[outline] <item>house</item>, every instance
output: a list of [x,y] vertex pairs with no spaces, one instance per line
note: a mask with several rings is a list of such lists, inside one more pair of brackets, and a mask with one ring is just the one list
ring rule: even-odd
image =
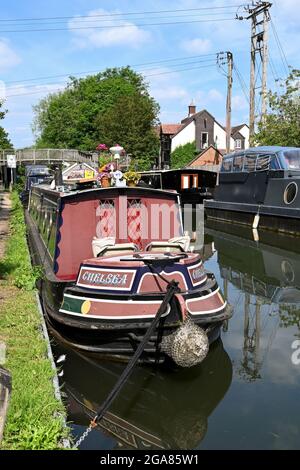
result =
[[171,146],[171,142],[172,136],[176,134],[180,129],[182,125],[180,124],[161,124],[157,127],[157,131],[160,141],[160,162],[159,167],[163,168],[171,163],[170,162]]
[[[170,162],[170,153],[180,146],[192,142],[196,142],[196,150],[200,152],[212,146],[216,148],[223,154],[226,152],[226,130],[206,109],[196,112],[196,107],[193,103],[188,106],[188,116],[182,120],[180,124],[166,125],[165,131],[170,130],[167,135],[163,130],[165,125],[161,123],[161,156],[163,162]],[[230,150],[241,149],[249,148],[249,127],[245,123],[232,128],[230,143]]]
[[205,169],[209,167],[214,171],[218,171],[221,164],[223,155],[220,151],[211,145],[207,149],[203,149],[186,167],[190,168]]

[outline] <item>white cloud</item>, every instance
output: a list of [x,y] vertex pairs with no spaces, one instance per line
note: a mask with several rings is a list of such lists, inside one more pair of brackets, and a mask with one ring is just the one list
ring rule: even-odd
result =
[[209,39],[193,38],[195,39],[185,40],[181,43],[181,48],[185,50],[186,52],[191,53],[197,54],[200,53],[205,53],[211,50],[211,42]]
[[[73,43],[79,48],[97,47],[95,48],[118,46],[122,46],[138,48],[150,40],[151,36],[149,32],[140,28],[130,21],[124,19],[120,16],[111,16],[111,13],[118,13],[116,12],[109,12],[102,9],[99,9],[88,12],[87,18],[80,18],[74,17],[69,23],[69,29],[73,36]],[[89,29],[78,29],[74,30],[73,28],[83,28],[85,27]],[[117,25],[123,25],[119,29]],[[103,17],[98,15],[105,15]]]
[[9,110],[2,123],[3,127],[7,130],[12,141],[16,148],[21,148],[30,145],[34,142],[34,138],[31,127],[34,115],[32,106],[38,103],[40,99],[47,95],[48,93],[55,92],[63,87],[62,83],[57,83],[31,86],[20,83],[21,84],[7,86],[6,89],[5,99],[6,99],[4,107]]
[[245,97],[240,95],[234,95],[232,98],[232,106],[233,110],[239,110],[237,111],[248,109],[248,103]]
[[214,101],[220,102],[224,101],[225,98],[224,98],[223,94],[216,89],[211,89],[210,91],[209,89],[208,96],[209,100]]
[[21,61],[21,59],[18,55],[11,47],[8,41],[4,39],[0,39],[0,71],[2,71],[15,66],[19,64]]
[[184,99],[185,101],[188,97],[188,92],[182,87],[174,85],[165,84],[160,87],[152,88],[151,90],[151,94],[153,95],[156,100],[176,100],[176,101]]

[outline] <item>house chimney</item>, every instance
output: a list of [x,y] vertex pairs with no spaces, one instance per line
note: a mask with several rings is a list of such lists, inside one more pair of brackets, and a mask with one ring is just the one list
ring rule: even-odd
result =
[[188,117],[192,116],[192,115],[196,114],[196,106],[193,101],[192,101],[188,108]]

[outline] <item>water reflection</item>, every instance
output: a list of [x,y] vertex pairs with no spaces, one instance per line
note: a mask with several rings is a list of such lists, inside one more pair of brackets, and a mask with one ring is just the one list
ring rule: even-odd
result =
[[[273,235],[262,233],[263,238],[258,242],[256,233],[254,239],[252,232],[233,225],[222,224],[222,232],[216,229],[221,227],[215,222],[213,227],[207,228],[207,236],[212,237],[217,256],[217,261],[223,282],[224,294],[229,303],[233,302],[235,310],[242,313],[243,323],[243,334],[242,355],[238,372],[245,380],[254,381],[261,378],[261,369],[264,357],[270,349],[278,328],[283,327],[300,327],[300,244],[296,239],[277,235],[275,246]],[[239,291],[238,300],[233,300],[229,297]],[[283,248],[293,247],[294,253]],[[265,238],[273,244],[264,244]]]
[[[103,430],[127,448],[144,449],[192,449],[198,446],[207,432],[208,418],[223,398],[231,384],[232,376],[232,365],[229,357],[225,351],[222,342],[218,340],[203,363],[198,368],[175,370],[160,370],[143,367],[136,367],[131,377],[101,423]],[[66,360],[64,364],[64,389],[67,394],[68,419],[78,424],[86,425],[89,417],[94,414],[113,387],[124,366],[117,363],[100,361],[57,346],[55,354],[66,354]],[[101,442],[101,433],[98,438]]]
[[[156,370],[143,367],[136,367],[131,377],[107,414],[101,428],[93,432],[82,448],[112,449],[118,447],[141,449],[300,449],[300,402],[299,398],[300,366],[293,363],[291,357],[294,351],[291,347],[294,340],[300,337],[300,240],[264,232],[254,234],[249,230],[224,224],[219,226],[210,224],[205,236],[205,244],[201,249],[206,268],[214,272],[224,294],[234,310],[234,315],[223,328],[222,337],[212,348],[204,362],[197,367],[187,370]],[[64,386],[69,413],[68,419],[75,423],[74,427],[83,426],[78,432],[83,432],[91,414],[99,407],[112,388],[125,366],[110,362],[101,362],[90,356],[83,356],[57,345],[54,349],[57,357],[61,354],[66,354],[66,360],[62,365]]]

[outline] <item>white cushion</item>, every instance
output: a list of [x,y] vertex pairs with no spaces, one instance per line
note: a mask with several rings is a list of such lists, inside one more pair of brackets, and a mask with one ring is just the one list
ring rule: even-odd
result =
[[93,256],[96,257],[107,247],[110,246],[114,246],[115,244],[115,237],[110,237],[100,238],[94,237],[92,241],[92,246]]

